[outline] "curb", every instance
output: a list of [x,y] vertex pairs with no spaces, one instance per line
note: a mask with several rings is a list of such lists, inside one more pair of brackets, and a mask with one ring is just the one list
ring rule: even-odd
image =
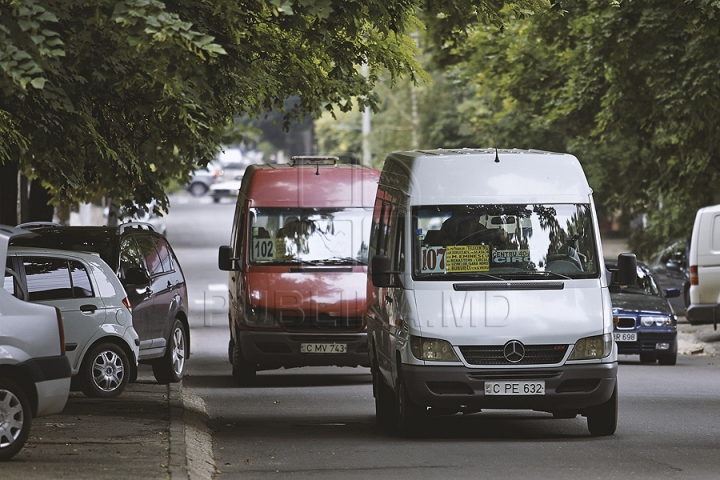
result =
[[183,389],[182,381],[168,386],[168,395],[170,414],[169,439],[169,459],[168,472],[171,480],[212,480],[218,472],[215,463],[213,452],[212,434],[207,425],[209,418],[204,401],[199,397]]
[[168,385],[168,393],[170,417],[169,438],[169,461],[168,472],[172,480],[185,480],[189,479],[188,472],[187,451],[185,437],[185,432],[184,409],[182,398],[182,381],[178,383],[172,383]]

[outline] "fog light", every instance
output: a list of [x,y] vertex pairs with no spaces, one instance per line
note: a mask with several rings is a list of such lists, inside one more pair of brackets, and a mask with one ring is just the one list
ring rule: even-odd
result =
[[656,349],[659,350],[667,350],[670,348],[670,344],[668,343],[657,343],[656,345]]

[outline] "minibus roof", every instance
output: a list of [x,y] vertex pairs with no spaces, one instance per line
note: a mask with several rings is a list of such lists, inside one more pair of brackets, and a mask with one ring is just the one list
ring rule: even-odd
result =
[[446,149],[393,152],[387,157],[380,181],[381,185],[400,190],[410,197],[410,205],[529,203],[589,203],[592,192],[579,161],[572,155],[532,150],[487,149]]
[[245,192],[251,207],[362,207],[373,208],[380,172],[368,167],[352,164],[337,164],[333,165],[321,164],[265,164],[248,166],[242,181],[241,192]]

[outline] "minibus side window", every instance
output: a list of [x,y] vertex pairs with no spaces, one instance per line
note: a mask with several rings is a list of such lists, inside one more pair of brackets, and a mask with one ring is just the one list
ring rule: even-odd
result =
[[398,214],[395,219],[396,224],[394,228],[395,235],[393,247],[390,257],[393,270],[403,272],[404,270],[404,260],[405,256],[404,251],[405,246],[404,237],[404,230],[405,216],[402,214]]

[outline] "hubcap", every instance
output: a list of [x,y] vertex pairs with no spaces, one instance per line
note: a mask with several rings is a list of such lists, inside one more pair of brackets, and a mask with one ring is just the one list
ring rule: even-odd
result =
[[125,369],[121,358],[114,351],[104,351],[96,357],[93,364],[92,375],[95,385],[101,390],[107,392],[112,392],[120,386],[125,376]]
[[184,373],[185,354],[185,342],[183,330],[181,328],[177,328],[173,333],[172,342],[172,364],[175,375],[180,376]]
[[15,442],[21,433],[24,422],[24,412],[19,399],[11,392],[0,388],[0,448],[6,448]]

